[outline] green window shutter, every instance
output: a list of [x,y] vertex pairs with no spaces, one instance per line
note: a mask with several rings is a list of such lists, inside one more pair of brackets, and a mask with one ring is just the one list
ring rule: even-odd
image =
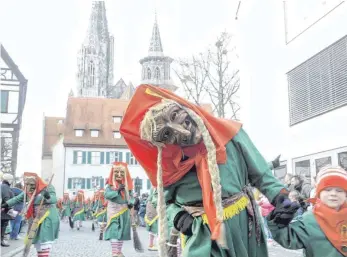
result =
[[77,151],[73,151],[73,164],[77,164]]
[[119,161],[122,162],[123,162],[123,152],[119,151],[121,152],[118,152],[119,157]]
[[5,90],[1,90],[1,113],[8,113],[8,105],[9,91]]
[[126,152],[126,163],[129,164],[130,164],[130,152]]
[[143,179],[139,179],[140,183],[140,190],[144,189],[143,188]]
[[104,164],[104,152],[101,152],[100,155],[100,164]]
[[85,189],[85,183],[86,181],[85,180],[87,179],[83,178],[82,177],[81,185],[81,189]]
[[91,179],[89,178],[87,178],[87,187],[85,188],[90,189],[91,187]]
[[82,164],[86,164],[86,153],[84,150],[82,153]]
[[100,183],[100,188],[103,189],[104,187],[104,178],[101,178]]
[[72,178],[68,178],[68,184],[67,188],[70,189],[72,188]]
[[147,190],[150,190],[151,186],[151,183],[149,179],[147,179]]
[[87,154],[88,152],[88,162],[86,163],[91,164],[91,152],[88,151]]
[[106,152],[106,164],[110,164],[110,152]]

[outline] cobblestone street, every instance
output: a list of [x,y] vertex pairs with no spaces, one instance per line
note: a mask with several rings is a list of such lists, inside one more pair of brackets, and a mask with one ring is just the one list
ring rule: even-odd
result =
[[[71,231],[66,223],[61,223],[60,237],[56,244],[54,245],[51,257],[92,257],[96,256],[111,257],[111,250],[109,242],[105,241],[98,241],[98,233],[96,229],[95,233],[91,231],[91,223],[88,221],[83,223],[84,227],[79,231]],[[132,241],[128,241],[124,243],[123,250],[123,254],[127,257],[158,257],[157,252],[151,252],[147,250],[143,253],[137,253],[133,248]],[[269,257],[275,257],[279,256],[284,257],[301,257],[302,255],[301,251],[291,251],[278,246],[270,246],[269,253]],[[148,238],[147,233],[143,227],[138,229],[144,248],[148,245]],[[30,257],[36,257],[36,252],[34,248],[32,248]],[[15,255],[15,257],[21,257],[22,253]]]

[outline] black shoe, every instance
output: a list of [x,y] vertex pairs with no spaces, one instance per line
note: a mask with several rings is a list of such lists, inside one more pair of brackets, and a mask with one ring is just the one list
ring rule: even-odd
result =
[[1,246],[4,247],[9,247],[10,246],[5,240],[1,240]]
[[103,233],[100,233],[99,236],[99,240],[103,240]]

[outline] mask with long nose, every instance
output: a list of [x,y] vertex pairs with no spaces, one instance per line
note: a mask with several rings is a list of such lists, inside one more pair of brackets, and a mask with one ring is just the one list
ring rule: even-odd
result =
[[29,193],[34,193],[34,192],[36,188],[36,179],[33,177],[29,177],[25,179],[26,192],[27,191]]
[[121,166],[118,166],[114,165],[113,168],[113,172],[114,180],[120,183],[122,182],[122,181],[125,177],[125,168]]
[[202,135],[193,119],[189,116],[187,112],[176,104],[169,104],[161,110],[155,116],[155,125],[152,136],[153,136],[153,141],[160,143],[169,144],[179,145],[183,147],[198,144],[202,139]]

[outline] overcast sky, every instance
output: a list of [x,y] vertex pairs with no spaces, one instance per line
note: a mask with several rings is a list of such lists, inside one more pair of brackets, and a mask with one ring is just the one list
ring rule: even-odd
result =
[[[63,0],[55,1],[33,0],[1,0],[0,7],[0,19],[1,29],[0,40],[28,81],[27,99],[24,112],[23,123],[20,138],[20,144],[17,174],[27,171],[41,172],[42,133],[43,125],[43,115],[50,116],[65,116],[67,96],[71,88],[75,90],[76,86],[77,53],[86,35],[91,8],[91,1],[83,0]],[[127,83],[130,79],[135,86],[140,83],[141,67],[138,61],[147,55],[154,19],[154,14],[156,9],[162,42],[165,54],[173,58],[188,56],[192,54],[204,51],[209,44],[214,44],[219,33],[225,30],[235,32],[235,14],[238,1],[224,0],[205,1],[197,0],[156,0],[131,0],[127,1],[113,0],[105,1],[109,31],[115,38],[115,48],[114,65],[115,83],[121,76]]]

